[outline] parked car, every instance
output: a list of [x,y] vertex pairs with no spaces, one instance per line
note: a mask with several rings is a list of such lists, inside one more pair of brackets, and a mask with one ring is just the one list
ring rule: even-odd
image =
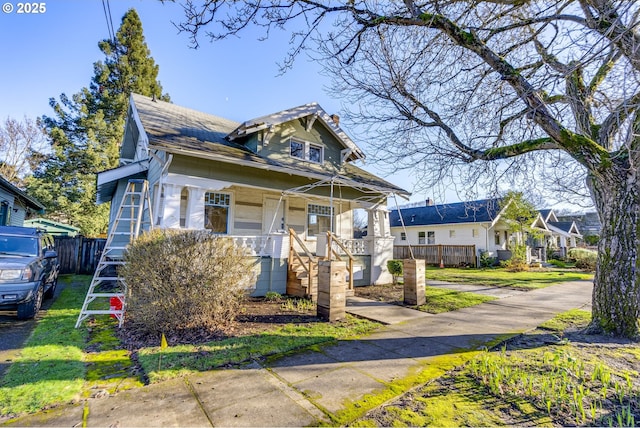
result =
[[15,310],[19,319],[26,319],[33,318],[39,310],[44,298],[53,298],[56,289],[59,270],[59,265],[52,237],[35,228],[0,226],[0,310],[9,311]]

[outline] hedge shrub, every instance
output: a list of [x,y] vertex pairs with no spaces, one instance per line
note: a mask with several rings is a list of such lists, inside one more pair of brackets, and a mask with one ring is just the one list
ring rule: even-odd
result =
[[577,268],[591,271],[595,271],[597,260],[597,252],[595,251],[582,248],[573,248],[568,251],[568,256],[570,259],[575,261],[575,265]]
[[146,334],[174,334],[184,330],[199,329],[216,329],[228,325],[238,313],[243,298],[254,282],[251,258],[246,257],[243,249],[235,245],[231,238],[217,237],[201,231],[177,231],[156,229],[139,237],[130,247],[125,256],[126,263],[123,269],[123,274],[129,290],[125,328]]

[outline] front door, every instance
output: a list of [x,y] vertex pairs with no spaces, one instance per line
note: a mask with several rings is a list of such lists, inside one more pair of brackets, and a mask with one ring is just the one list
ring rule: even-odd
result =
[[286,223],[285,212],[286,201],[274,198],[265,198],[263,206],[263,233],[265,234],[279,232],[284,232]]

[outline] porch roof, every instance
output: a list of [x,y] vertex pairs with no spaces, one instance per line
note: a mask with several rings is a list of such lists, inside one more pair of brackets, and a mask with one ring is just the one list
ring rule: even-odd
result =
[[145,178],[149,167],[149,160],[147,159],[104,171],[98,173],[96,178],[97,184],[96,202],[99,204],[110,201],[117,186],[118,181],[125,178]]
[[132,98],[141,123],[147,136],[149,148],[161,150],[170,153],[252,167],[262,170],[270,170],[320,180],[334,179],[335,181],[348,186],[363,187],[385,194],[392,193],[403,195],[410,195],[407,191],[384,180],[348,162],[344,162],[339,170],[331,171],[321,165],[299,162],[294,159],[278,161],[260,156],[244,146],[225,139],[226,136],[238,129],[239,123],[215,116],[132,93]]
[[564,222],[547,222],[547,224],[552,231],[561,235],[567,236],[582,237],[575,223],[571,221],[566,221]]

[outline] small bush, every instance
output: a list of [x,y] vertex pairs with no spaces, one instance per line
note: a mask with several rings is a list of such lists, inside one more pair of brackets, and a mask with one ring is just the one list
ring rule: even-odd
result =
[[267,301],[271,301],[278,302],[282,299],[282,295],[280,293],[273,291],[268,291],[265,295],[265,300]]
[[205,232],[188,231],[155,230],[139,237],[130,247],[125,257],[126,263],[123,269],[123,275],[128,286],[126,328],[145,334],[173,333],[196,329],[217,329],[230,323],[240,310],[240,305],[249,284],[253,285],[253,271],[250,258],[245,257],[244,251],[229,238],[215,237]]
[[398,277],[402,275],[403,273],[403,264],[401,260],[388,260],[387,263],[387,267],[392,276],[393,280],[393,284],[397,284]]
[[515,245],[512,251],[512,256],[509,260],[501,262],[501,266],[506,270],[510,272],[520,272],[529,270],[529,266],[526,260],[526,245]]
[[490,256],[488,251],[481,250],[480,255],[480,267],[483,268],[488,268],[494,266],[496,263],[496,258]]
[[575,260],[575,264],[576,268],[585,270],[594,271],[596,267],[597,259],[597,252],[591,250],[580,248],[571,248],[568,253],[568,257],[573,260]]

